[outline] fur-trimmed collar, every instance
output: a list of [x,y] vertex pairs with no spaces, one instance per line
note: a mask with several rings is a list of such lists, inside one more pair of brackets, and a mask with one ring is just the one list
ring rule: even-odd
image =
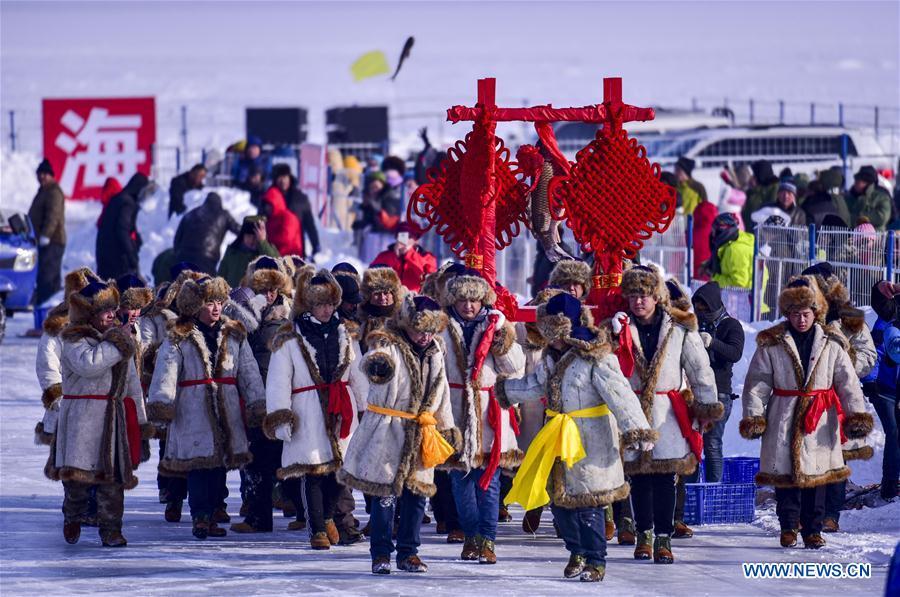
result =
[[102,334],[95,328],[88,324],[68,324],[62,331],[60,336],[64,342],[75,342],[86,338],[93,339],[98,341],[102,339]]
[[678,309],[672,306],[664,307],[663,310],[669,314],[674,324],[678,325],[690,331],[698,331],[699,328],[696,316],[691,312]]
[[44,332],[50,336],[55,337],[59,335],[69,322],[68,311],[68,304],[64,302],[55,307],[49,312],[44,321],[42,327]]
[[[783,342],[785,338],[789,333],[787,327],[787,322],[783,321],[758,333],[757,338],[757,346],[762,347],[774,346]],[[821,328],[829,340],[836,342],[845,350],[849,350],[849,343],[846,337],[841,330],[838,322],[833,322],[823,326],[818,321],[815,325]]]
[[[168,337],[171,343],[177,345],[189,336],[196,328],[193,318],[184,316],[180,316],[173,320],[170,320],[167,325],[167,331]],[[221,319],[222,323],[221,330],[222,335],[230,335],[235,338],[238,342],[243,342],[247,336],[246,328],[238,321],[222,316]]]
[[[368,337],[368,346],[370,350],[381,345],[393,345],[413,351],[403,333],[404,332],[391,322],[387,326],[378,330],[372,332]],[[442,340],[438,335],[434,335],[433,341],[425,351],[424,356],[429,357],[436,353],[441,348]]]

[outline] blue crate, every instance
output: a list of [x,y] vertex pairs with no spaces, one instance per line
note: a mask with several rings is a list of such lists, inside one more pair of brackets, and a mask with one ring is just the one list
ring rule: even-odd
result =
[[748,523],[753,521],[756,490],[755,484],[749,483],[734,484],[714,483],[686,484],[685,514],[684,523],[691,525],[742,523]]
[[755,483],[755,477],[759,470],[760,466],[760,459],[751,457],[729,457],[724,459],[722,483],[729,484]]

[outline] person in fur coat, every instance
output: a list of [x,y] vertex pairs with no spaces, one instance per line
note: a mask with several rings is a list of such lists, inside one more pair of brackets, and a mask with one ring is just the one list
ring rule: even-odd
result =
[[329,270],[316,271],[310,265],[298,272],[291,320],[279,329],[272,341],[272,351],[266,383],[266,415],[264,427],[267,437],[283,441],[282,460],[276,476],[282,480],[303,477],[303,490],[312,549],[327,549],[341,541],[334,519],[340,487],[335,475],[341,466],[346,448],[358,424],[357,413],[364,410],[368,383],[357,365],[359,358],[355,343],[335,312],[341,301],[341,288]]
[[419,532],[425,509],[425,500],[436,492],[433,476],[435,463],[441,457],[428,452],[436,443],[435,433],[439,433],[451,451],[461,445],[461,435],[454,423],[441,344],[434,337],[447,326],[447,317],[438,304],[428,297],[407,295],[396,316],[383,328],[369,335],[370,350],[364,357],[361,367],[370,381],[366,412],[348,448],[342,469],[338,473],[338,481],[374,497],[370,522],[372,570],[376,574],[388,574],[390,570],[390,555],[395,549],[392,536],[395,509],[399,509],[399,526],[397,534],[397,569],[410,572],[426,572],[427,566],[418,558]]
[[159,350],[149,393],[148,410],[151,419],[167,425],[166,450],[159,469],[176,474],[186,474],[193,535],[198,539],[226,536],[226,530],[219,527],[212,515],[224,499],[223,492],[226,471],[243,467],[251,461],[244,420],[251,427],[260,425],[264,410],[264,390],[258,367],[248,343],[246,330],[240,323],[222,316],[222,305],[228,299],[229,287],[223,278],[202,277],[198,280],[188,279],[183,282],[177,296],[178,318],[168,326],[167,336]]
[[579,300],[584,300],[591,288],[591,283],[593,275],[591,266],[586,262],[578,260],[567,259],[558,262],[554,267],[550,274],[548,281],[548,288],[557,288],[567,292]]
[[[504,381],[497,389],[502,406],[527,401],[538,402],[546,396],[549,420],[533,444],[516,477],[509,499],[542,502],[552,501],[554,519],[571,556],[563,574],[567,578],[579,577],[584,582],[602,581],[605,573],[606,535],[604,508],[613,502],[628,497],[629,490],[620,456],[620,445],[650,451],[658,435],[650,426],[638,400],[612,352],[607,333],[594,327],[589,309],[569,293],[560,293],[538,307],[537,328],[549,346],[533,372],[523,379]],[[557,416],[573,423],[583,449],[580,454],[561,454],[552,450],[563,435],[552,435]],[[553,465],[545,470],[550,479],[530,475],[542,460]],[[542,491],[546,485],[551,491],[533,499],[534,490]]]
[[784,547],[796,546],[798,530],[801,526],[805,547],[817,549],[825,545],[825,541],[821,534],[825,503],[825,485],[846,479],[850,474],[841,451],[842,441],[866,437],[873,427],[873,417],[865,411],[864,400],[852,361],[848,353],[848,342],[836,322],[826,324],[828,306],[814,278],[800,276],[791,281],[779,297],[779,309],[788,319],[758,334],[756,351],[750,364],[742,395],[743,417],[738,428],[745,439],[762,439],[759,472],[756,477],[756,483],[775,487],[776,511],[781,527],[780,543]]
[[[646,417],[659,436],[652,451],[625,451],[625,471],[631,478],[631,501],[638,535],[634,555],[635,559],[646,560],[652,557],[655,563],[674,563],[671,545],[676,497],[676,476],[694,472],[702,452],[702,425],[722,418],[724,407],[718,400],[714,375],[694,315],[670,306],[668,292],[659,271],[648,266],[634,266],[623,274],[621,293],[628,303],[628,315],[624,319],[617,314],[611,322],[614,333],[622,325],[628,325],[633,343],[630,357],[635,363],[629,381],[634,392],[638,395]],[[686,378],[690,389],[683,386]]]
[[445,347],[446,370],[454,419],[463,436],[462,449],[441,466],[450,471],[453,495],[465,537],[461,558],[486,564],[497,563],[494,548],[499,511],[500,469],[515,469],[523,456],[516,443],[517,422],[514,413],[500,407],[494,392],[494,387],[499,377],[522,377],[526,360],[522,348],[515,341],[515,330],[501,312],[493,309],[496,296],[486,280],[476,270],[467,270],[445,282],[444,306],[449,316],[449,326],[439,335]]
[[127,543],[121,532],[124,509],[124,490],[134,488],[139,483],[133,472],[140,462],[140,442],[153,431],[148,425],[140,386],[132,358],[135,351],[135,344],[129,332],[115,323],[119,303],[119,294],[115,286],[94,280],[68,297],[69,322],[62,332],[61,372],[62,376],[62,397],[56,435],[51,446],[52,454],[45,472],[49,478],[62,481],[65,489],[63,510],[65,518],[63,533],[67,542],[73,544],[78,541],[92,486],[96,486],[99,532],[104,547],[124,547]]
[[376,265],[367,269],[363,275],[360,287],[363,301],[359,308],[358,316],[360,321],[359,342],[363,353],[367,352],[367,338],[370,333],[384,326],[388,320],[396,314],[407,291],[402,285],[396,272],[388,266]]
[[[864,313],[851,303],[848,289],[834,272],[830,262],[821,262],[806,269],[801,274],[815,277],[816,282],[821,290],[828,306],[826,323],[836,322],[849,343],[849,352],[857,377],[861,380],[867,376],[876,365],[878,356],[873,337],[865,321]],[[827,485],[825,492],[825,516],[823,522],[823,531],[830,533],[839,531],[840,512],[846,497],[846,479]],[[870,459],[874,453],[873,447],[866,445],[865,439],[854,439],[846,441],[842,447],[845,461]]]

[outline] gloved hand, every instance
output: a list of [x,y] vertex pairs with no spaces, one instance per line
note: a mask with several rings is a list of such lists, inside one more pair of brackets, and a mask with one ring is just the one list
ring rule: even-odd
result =
[[496,309],[491,309],[488,313],[488,315],[497,315],[497,321],[495,324],[495,331],[500,331],[503,327],[507,321],[505,315],[500,311]]
[[289,424],[283,424],[275,429],[275,437],[279,440],[286,442],[290,442],[291,438],[291,428]]
[[261,294],[255,294],[248,302],[251,308],[257,313],[262,311],[266,306],[268,301],[265,295]]
[[45,247],[49,245],[51,241],[49,237],[44,236],[40,236],[39,239],[39,246],[41,247]]
[[623,328],[629,324],[629,320],[628,315],[624,312],[619,312],[615,313],[611,320],[611,324],[612,330],[615,335],[619,335],[621,333]]
[[705,332],[700,332],[700,336],[702,340],[705,347],[708,348],[710,345],[712,341],[712,337],[709,333]]

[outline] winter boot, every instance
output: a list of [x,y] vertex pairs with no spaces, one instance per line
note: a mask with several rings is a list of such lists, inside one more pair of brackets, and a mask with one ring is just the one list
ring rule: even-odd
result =
[[213,521],[208,524],[208,537],[219,538],[227,536],[227,531],[223,528],[219,527],[216,522]]
[[611,505],[604,508],[605,526],[605,537],[607,542],[611,540],[615,535],[615,527]]
[[81,522],[82,526],[91,527],[99,527],[99,521],[97,513],[91,514],[86,514],[83,518]]
[[208,535],[209,528],[209,524],[208,520],[201,519],[196,517],[193,521],[192,532],[193,536],[199,540],[203,540],[207,539]]
[[370,523],[368,521],[361,531],[362,532],[364,536],[369,537],[371,533]]
[[450,544],[465,543],[465,536],[462,530],[451,530],[447,535],[447,543]]
[[605,575],[605,564],[586,564],[583,571],[580,576],[580,582],[598,582],[602,581]]
[[305,530],[307,525],[305,520],[301,519],[292,521],[288,525],[287,530],[292,531],[298,531]]
[[682,521],[675,521],[674,526],[674,532],[672,536],[674,538],[689,538],[693,537],[693,530],[689,527]]
[[819,549],[825,546],[826,542],[824,538],[820,533],[814,533],[803,537],[804,546],[808,549]]
[[365,539],[364,535],[355,527],[343,527],[338,529],[340,537],[338,544],[342,546],[349,546],[360,542]]
[[399,570],[407,572],[418,573],[426,573],[429,567],[416,555],[412,555],[408,557],[397,561],[397,566]]
[[390,574],[391,570],[391,562],[389,557],[385,556],[381,556],[374,559],[372,563],[372,573],[378,575],[386,575]]
[[661,564],[672,564],[674,561],[674,556],[671,549],[671,537],[668,535],[657,535],[654,541],[653,552],[653,557],[654,563]]
[[340,534],[332,518],[325,521],[325,532],[328,539],[331,545],[337,545],[340,541]]
[[332,544],[328,537],[327,532],[317,532],[311,534],[310,541],[312,549],[317,550],[329,550]]
[[540,525],[543,508],[541,507],[527,511],[523,517],[522,526],[523,532],[533,534],[537,531]]
[[182,515],[183,502],[180,500],[176,500],[167,502],[164,515],[167,522],[173,523],[177,523],[181,521]]
[[571,554],[568,562],[564,570],[564,578],[574,578],[580,575],[584,569],[585,565],[585,559],[583,555]]
[[227,523],[231,521],[230,515],[229,515],[224,507],[215,510],[211,519],[211,522],[216,523]]
[[448,534],[446,523],[441,521],[436,523],[435,534],[444,535]]
[[634,524],[633,520],[629,518],[623,518],[618,529],[618,544],[623,545],[635,545],[636,539]]
[[432,521],[431,517],[426,513],[423,513],[422,522],[421,524],[424,525],[430,524]]
[[264,532],[260,530],[252,524],[245,520],[246,521],[231,524],[230,529],[233,533],[234,532],[241,534],[250,534]]
[[780,543],[783,548],[789,548],[797,546],[797,539],[798,531],[794,529],[782,529],[780,536]]
[[65,540],[68,544],[76,544],[79,540],[81,532],[81,525],[80,521],[70,521],[64,523],[63,532]]
[[480,564],[496,564],[497,560],[495,553],[495,545],[493,540],[489,540],[483,537],[480,542],[481,546],[478,560]]
[[100,533],[101,540],[104,547],[123,547],[127,546],[127,541],[119,529],[115,529],[113,530],[102,530]]
[[839,525],[838,521],[833,518],[829,517],[824,519],[822,531],[826,533],[834,533],[839,531]]
[[498,522],[505,523],[512,522],[512,517],[509,513],[508,508],[504,505],[500,505],[499,509],[498,518]]
[[477,561],[479,558],[480,549],[479,538],[475,537],[465,537],[463,546],[460,558],[465,561]]
[[650,560],[653,554],[653,535],[651,530],[639,532],[637,537],[636,546],[634,552],[634,559],[639,560]]

